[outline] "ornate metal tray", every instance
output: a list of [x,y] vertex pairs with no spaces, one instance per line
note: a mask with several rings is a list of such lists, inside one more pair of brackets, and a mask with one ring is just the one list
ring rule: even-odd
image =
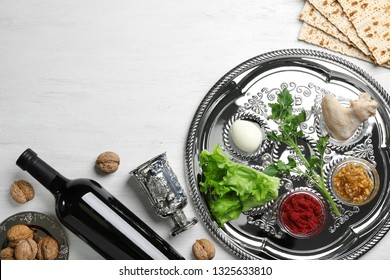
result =
[[[193,201],[201,219],[212,235],[240,259],[356,259],[372,248],[386,234],[390,227],[389,211],[390,207],[390,186],[389,182],[390,150],[390,97],[380,85],[361,69],[353,64],[338,57],[326,53],[310,50],[292,49],[267,53],[253,58],[232,69],[217,82],[206,95],[198,108],[191,124],[186,145],[185,165],[187,181]],[[302,143],[302,150],[306,153],[313,153],[313,143],[324,131],[320,103],[323,96],[327,94],[335,94],[341,103],[356,98],[360,92],[367,91],[379,104],[377,114],[362,125],[348,141],[342,143],[331,138],[326,153],[324,170],[328,180],[335,165],[346,157],[356,157],[364,159],[372,163],[380,175],[380,187],[377,195],[371,202],[363,206],[351,206],[340,203],[331,192],[342,214],[338,218],[329,211],[326,226],[319,235],[309,239],[296,239],[285,234],[278,226],[276,219],[277,201],[273,201],[261,207],[255,208],[242,214],[239,219],[226,223],[223,228],[219,228],[210,213],[198,185],[202,171],[199,164],[199,154],[204,149],[211,151],[218,142],[232,160],[260,169],[280,158],[294,155],[285,147],[265,141],[257,152],[248,156],[237,151],[230,143],[229,134],[230,124],[237,119],[251,119],[263,124],[263,129],[277,129],[266,120],[271,111],[267,103],[275,102],[277,95],[284,88],[288,88],[294,98],[294,108],[298,110],[305,109],[308,117],[306,121],[301,127],[306,137]],[[279,196],[299,188],[312,188],[304,179],[293,175],[282,179]]]

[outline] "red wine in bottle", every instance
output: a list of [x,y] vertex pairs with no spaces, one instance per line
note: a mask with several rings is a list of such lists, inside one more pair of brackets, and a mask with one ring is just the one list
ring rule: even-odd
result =
[[27,149],[18,159],[16,163],[20,168],[28,172],[53,194],[55,199],[56,214],[61,223],[89,245],[106,259],[119,260],[133,259],[137,260],[158,259],[185,259],[147,225],[98,183],[90,179],[79,179],[71,180],[67,179],[38,157],[34,151]]

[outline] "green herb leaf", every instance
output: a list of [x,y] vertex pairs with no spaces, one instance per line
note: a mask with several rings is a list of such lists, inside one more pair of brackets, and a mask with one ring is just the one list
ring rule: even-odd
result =
[[317,143],[316,148],[318,149],[319,153],[321,156],[322,158],[325,152],[326,148],[326,147],[330,137],[329,135],[325,135],[327,136],[323,136],[319,137],[319,139]]
[[308,160],[309,166],[310,164],[311,169],[315,169],[317,167],[321,166],[322,162],[321,159],[314,155],[312,155]]
[[268,175],[271,176],[277,176],[281,177],[285,175],[290,175],[294,170],[297,166],[296,162],[293,158],[289,157],[288,158],[288,163],[284,163],[282,160],[278,160],[277,162],[266,167],[264,171],[263,172]]
[[283,140],[281,135],[277,135],[275,131],[272,131],[267,134],[267,138],[271,141],[277,142],[281,142]]
[[277,100],[278,104],[279,104],[284,107],[291,107],[294,101],[292,96],[286,87],[278,95]]
[[278,176],[280,173],[277,165],[275,164],[270,164],[270,165],[266,167],[263,171],[263,173],[264,173],[270,176]]

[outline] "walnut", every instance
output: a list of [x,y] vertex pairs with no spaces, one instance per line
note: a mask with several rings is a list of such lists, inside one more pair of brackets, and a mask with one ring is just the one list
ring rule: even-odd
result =
[[11,247],[7,247],[2,250],[1,249],[0,256],[0,260],[15,260],[14,253],[14,248]]
[[97,169],[104,173],[105,173],[109,174],[114,172],[117,170],[120,163],[120,159],[118,155],[116,153],[109,151],[105,152],[104,152],[99,155],[96,161],[96,165]]
[[42,236],[39,235],[38,230],[33,227],[30,227],[30,230],[31,228],[34,232],[33,237],[32,239],[37,243],[39,242],[42,237]]
[[18,180],[13,183],[10,188],[10,192],[12,197],[17,203],[22,204],[23,204],[33,199],[35,195],[35,192],[33,186],[28,182],[24,180]]
[[37,244],[32,238],[27,238],[29,239],[24,239],[19,241],[16,246],[15,249],[15,259],[20,260],[32,260],[36,257],[38,249]]
[[57,240],[50,236],[45,236],[40,239],[38,243],[38,247],[37,258],[40,260],[53,260],[57,258],[59,251],[59,245],[57,241]]
[[16,225],[12,227],[7,231],[7,237],[12,247],[15,247],[20,240],[24,239],[33,238],[34,234],[34,231],[27,226],[25,225]]
[[202,239],[198,240],[195,240],[197,241],[193,244],[192,249],[194,255],[197,260],[210,260],[214,258],[215,256],[215,248],[211,241],[210,241],[206,239]]

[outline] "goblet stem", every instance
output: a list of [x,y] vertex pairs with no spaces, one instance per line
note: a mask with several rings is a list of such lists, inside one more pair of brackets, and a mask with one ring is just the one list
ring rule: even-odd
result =
[[182,209],[179,209],[170,216],[174,223],[174,227],[171,231],[171,235],[172,237],[186,230],[194,225],[198,222],[198,219],[196,217],[192,218],[189,222],[188,220]]

